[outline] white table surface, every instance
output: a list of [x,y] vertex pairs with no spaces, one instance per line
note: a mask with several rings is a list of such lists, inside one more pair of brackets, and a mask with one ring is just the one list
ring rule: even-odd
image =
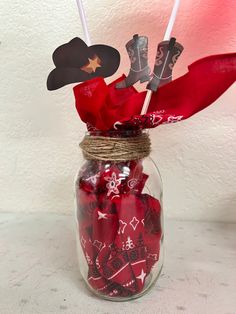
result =
[[236,314],[236,224],[226,224],[174,221],[166,221],[166,245],[165,264],[162,274],[154,288],[146,295],[139,299],[129,302],[117,303],[101,300],[91,295],[85,287],[78,270],[76,257],[75,240],[75,228],[73,216],[67,216],[51,214],[0,214],[0,314],[45,314],[50,313],[61,314],[129,314],[153,314]]

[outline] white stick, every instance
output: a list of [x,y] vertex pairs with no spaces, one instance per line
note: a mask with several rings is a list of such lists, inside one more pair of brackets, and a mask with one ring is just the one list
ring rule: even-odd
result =
[[176,18],[178,10],[180,4],[180,0],[175,0],[175,1],[172,11],[169,21],[164,37],[163,41],[164,40],[169,40],[171,36],[171,34]]
[[78,7],[81,21],[82,25],[85,38],[85,41],[88,46],[92,45],[91,44],[90,34],[89,34],[87,22],[82,0],[76,0],[77,2]]
[[[175,22],[179,6],[180,2],[180,0],[175,0],[175,1],[170,18],[168,24],[163,40],[169,40],[171,35],[172,30]],[[144,103],[142,108],[141,115],[146,114],[147,111],[151,100],[152,95],[152,91],[150,90],[148,90],[146,95]]]
[[152,95],[152,91],[150,90],[148,90],[146,95],[142,109],[141,114],[142,115],[146,114],[151,100]]

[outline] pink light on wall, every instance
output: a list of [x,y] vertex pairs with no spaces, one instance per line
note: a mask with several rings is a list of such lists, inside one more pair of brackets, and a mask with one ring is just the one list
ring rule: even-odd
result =
[[236,19],[235,15],[236,9],[236,1],[230,0],[223,1],[207,0],[209,1],[201,0],[196,2],[194,1],[185,1],[187,0],[181,2],[179,13],[173,33],[184,46],[185,48],[182,59],[176,66],[176,73],[184,72],[185,67],[195,60],[210,54],[216,54],[236,51],[236,37],[235,33],[236,25]]

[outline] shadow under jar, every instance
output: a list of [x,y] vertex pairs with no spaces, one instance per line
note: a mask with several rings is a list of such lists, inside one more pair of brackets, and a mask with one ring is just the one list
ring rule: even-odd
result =
[[163,263],[163,222],[162,199],[162,184],[160,174],[156,165],[149,156],[150,150],[150,141],[147,133],[139,131],[114,131],[101,133],[96,131],[86,135],[81,145],[86,160],[79,171],[75,181],[77,229],[77,248],[80,271],[89,289],[99,297],[115,301],[125,301],[142,296],[156,281],[161,271]]

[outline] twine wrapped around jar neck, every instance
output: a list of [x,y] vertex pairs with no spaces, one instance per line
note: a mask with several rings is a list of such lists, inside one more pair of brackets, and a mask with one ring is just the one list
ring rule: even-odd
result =
[[114,137],[98,136],[86,135],[83,140],[79,145],[83,152],[84,158],[88,160],[117,161],[126,161],[144,159],[142,158],[148,157],[151,151],[151,142],[148,133],[142,133],[138,136],[126,137]]

